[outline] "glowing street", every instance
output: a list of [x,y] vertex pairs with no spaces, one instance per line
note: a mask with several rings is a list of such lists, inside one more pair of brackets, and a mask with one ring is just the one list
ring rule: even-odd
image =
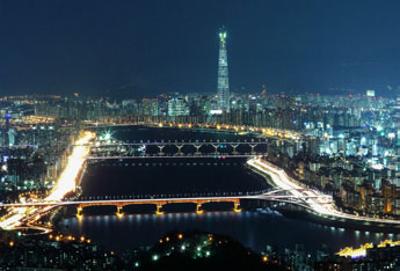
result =
[[[71,154],[68,158],[67,164],[63,172],[62,172],[55,185],[47,197],[41,201],[60,201],[69,193],[74,191],[76,187],[76,182],[88,155],[90,150],[90,141],[95,138],[95,134],[90,132],[84,132],[76,142]],[[22,207],[10,208],[8,214],[1,219],[0,223],[0,227],[7,230],[11,230],[23,226],[32,224],[54,207],[50,206],[45,206],[41,207],[35,206],[33,207]]]
[[339,220],[354,220],[352,221],[379,223],[385,224],[400,225],[400,220],[376,218],[364,216],[359,216],[342,212],[336,208],[336,206],[333,201],[328,199],[328,196],[316,190],[305,188],[286,174],[284,170],[277,167],[259,158],[255,158],[247,161],[247,164],[254,168],[265,176],[269,176],[273,185],[281,189],[288,190],[295,197],[302,198],[306,197],[304,200],[304,206],[314,213],[325,218],[329,218]]

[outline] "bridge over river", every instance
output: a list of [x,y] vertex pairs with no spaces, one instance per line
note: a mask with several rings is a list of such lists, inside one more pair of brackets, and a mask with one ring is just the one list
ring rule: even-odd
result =
[[297,196],[293,195],[293,191],[279,189],[253,195],[227,196],[193,197],[163,197],[116,199],[100,199],[78,200],[48,201],[35,201],[20,203],[1,203],[0,208],[33,208],[31,207],[41,208],[46,207],[47,211],[57,207],[75,206],[77,209],[77,216],[83,216],[83,208],[94,206],[115,206],[117,209],[116,213],[118,217],[123,215],[123,207],[130,205],[156,205],[156,214],[160,215],[163,214],[162,207],[168,204],[181,204],[188,203],[196,205],[196,213],[200,214],[204,212],[201,208],[204,204],[225,202],[226,203],[233,203],[233,211],[238,212],[240,211],[240,200],[261,200],[285,202],[299,205],[306,206],[309,199],[316,198],[329,204],[331,203],[332,199],[330,196],[320,195],[309,195],[301,194],[301,196]]

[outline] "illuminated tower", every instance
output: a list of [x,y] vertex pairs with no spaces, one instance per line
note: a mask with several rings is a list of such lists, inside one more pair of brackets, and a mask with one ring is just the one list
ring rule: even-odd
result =
[[230,105],[229,100],[230,96],[229,85],[228,66],[227,55],[226,43],[227,33],[225,28],[221,28],[219,32],[219,48],[218,71],[218,80],[217,89],[219,110],[220,109],[225,112],[230,112]]

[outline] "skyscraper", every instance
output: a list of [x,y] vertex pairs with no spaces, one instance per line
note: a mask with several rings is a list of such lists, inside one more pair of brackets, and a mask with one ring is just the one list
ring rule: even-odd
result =
[[[397,130],[397,146],[400,147],[400,95],[397,95],[395,104],[393,105],[392,112],[393,127]],[[400,154],[400,149],[397,150],[398,154]]]
[[10,125],[11,115],[7,110],[4,116],[5,123],[3,128],[2,131],[2,140],[1,145],[4,146],[9,146],[9,140],[8,133],[10,129]]
[[217,87],[219,107],[223,112],[230,112],[230,105],[229,100],[230,96],[229,85],[228,66],[227,55],[226,43],[227,33],[225,28],[221,28],[219,32],[219,48],[218,71],[218,83]]

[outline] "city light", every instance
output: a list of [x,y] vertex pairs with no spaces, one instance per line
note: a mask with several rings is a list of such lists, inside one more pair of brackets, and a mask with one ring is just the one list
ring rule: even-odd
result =
[[[365,257],[367,254],[367,250],[373,248],[375,244],[371,243],[366,243],[357,248],[347,247],[346,247],[337,252],[337,255],[344,257],[348,257],[355,258]],[[384,248],[390,246],[388,247],[400,246],[400,241],[385,240],[381,242],[375,247],[380,248]]]
[[362,216],[343,212],[338,210],[331,196],[323,194],[323,193],[313,189],[306,188],[288,176],[285,171],[271,164],[264,160],[256,158],[254,158],[247,161],[247,164],[254,168],[263,174],[269,176],[274,185],[278,188],[283,189],[291,193],[294,197],[303,201],[305,207],[310,209],[316,214],[320,216],[341,219],[345,219],[366,222],[375,222],[379,223],[400,225],[400,220]]
[[[48,196],[41,200],[44,202],[52,202],[61,200],[69,193],[74,191],[76,187],[79,175],[89,153],[90,147],[87,145],[95,138],[95,134],[91,132],[84,132],[75,143],[75,145],[70,156],[68,157],[68,161],[65,168],[56,182],[54,187],[50,192]],[[7,215],[2,218],[0,222],[0,228],[8,230],[15,229],[25,223],[31,224],[40,219],[42,215],[47,213],[52,207],[46,206],[41,207],[24,207],[10,208]],[[34,200],[39,202],[39,199]]]
[[398,42],[400,1],[330,1],[328,5],[315,1],[167,1],[98,1],[95,6],[89,1],[62,1],[42,0],[40,4],[23,5],[9,1],[1,5],[0,120],[0,270],[68,270],[72,268],[90,270],[154,270],[158,269],[247,270],[400,270],[400,91]]
[[76,142],[72,153],[68,159],[67,165],[57,181],[55,186],[50,193],[50,195],[43,200],[48,201],[53,201],[62,200],[66,194],[70,192],[75,190],[77,183],[77,178],[88,155],[90,147],[88,146],[89,142],[95,138],[95,134],[90,132],[85,132]]

